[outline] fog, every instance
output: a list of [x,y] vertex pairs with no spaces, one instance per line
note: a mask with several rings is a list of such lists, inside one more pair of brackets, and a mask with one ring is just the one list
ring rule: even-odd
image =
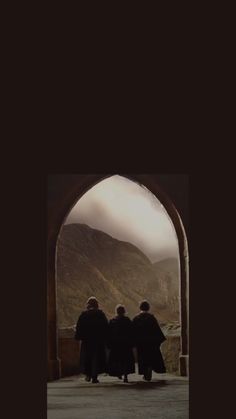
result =
[[171,220],[168,215],[165,209],[159,201],[150,191],[130,180],[120,176],[115,175],[100,182],[83,195],[72,209],[64,224],[79,223],[83,223],[109,234],[113,237],[123,241],[127,241],[135,245],[147,255],[152,262],[154,262],[171,257],[178,257],[178,243],[176,233]]

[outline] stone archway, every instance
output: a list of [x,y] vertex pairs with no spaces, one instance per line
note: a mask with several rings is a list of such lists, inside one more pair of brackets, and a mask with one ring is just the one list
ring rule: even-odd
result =
[[[50,185],[48,208],[48,230],[47,253],[47,297],[48,319],[47,339],[48,343],[48,380],[52,380],[60,378],[61,374],[60,361],[58,357],[58,343],[57,330],[56,307],[56,252],[57,240],[62,226],[71,209],[83,194],[96,184],[114,174],[108,174],[106,175],[59,175],[57,186],[56,183]],[[176,231],[179,247],[180,273],[180,297],[181,305],[180,309],[181,321],[181,344],[180,367],[180,374],[184,376],[188,375],[188,361],[189,347],[188,320],[189,316],[188,297],[188,285],[189,281],[188,268],[188,251],[187,240],[183,223],[177,210],[172,201],[159,185],[157,175],[130,175],[120,174],[125,177],[149,189],[157,198],[165,208],[172,221]]]

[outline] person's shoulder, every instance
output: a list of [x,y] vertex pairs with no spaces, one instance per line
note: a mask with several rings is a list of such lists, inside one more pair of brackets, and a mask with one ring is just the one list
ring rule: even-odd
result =
[[80,313],[79,318],[80,319],[81,319],[85,318],[87,314],[87,310],[84,310]]
[[139,320],[142,322],[146,322],[153,321],[154,319],[154,315],[148,312],[143,312],[139,313],[136,317],[138,321]]
[[95,311],[101,315],[105,315],[104,311],[102,309],[98,309]]
[[151,318],[155,320],[157,323],[158,321],[157,316],[155,314],[151,313],[149,313],[152,317]]
[[103,318],[106,318],[105,312],[101,309],[97,309],[96,312],[97,315]]
[[145,314],[147,314],[147,316],[145,316],[151,320],[157,321],[157,320],[154,314],[149,312]]
[[128,316],[124,316],[124,321],[128,323],[132,322],[131,321],[131,320]]
[[153,313],[149,313],[150,315],[150,320],[154,325],[154,323],[158,325],[160,328],[159,323],[157,318]]

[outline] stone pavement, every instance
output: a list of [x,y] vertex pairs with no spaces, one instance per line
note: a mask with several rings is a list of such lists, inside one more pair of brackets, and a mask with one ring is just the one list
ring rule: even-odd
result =
[[48,383],[48,408],[47,415],[48,419],[136,419],[140,418],[145,419],[188,419],[188,378],[176,376],[168,374],[159,374],[153,373],[153,378],[151,382],[146,382],[137,374],[132,374],[128,377],[130,382],[126,384],[117,378],[104,375],[99,376],[100,383],[96,384],[89,383],[85,381],[83,376],[76,376],[64,378],[53,382]]

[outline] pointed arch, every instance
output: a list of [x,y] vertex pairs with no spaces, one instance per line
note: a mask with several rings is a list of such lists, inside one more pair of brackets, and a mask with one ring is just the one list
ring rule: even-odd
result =
[[[48,312],[47,316],[48,320],[47,332],[48,342],[48,380],[58,379],[61,375],[60,368],[60,361],[58,357],[58,348],[56,302],[56,254],[57,242],[60,232],[65,220],[73,207],[80,198],[90,189],[98,183],[114,175],[114,174],[84,175],[57,175],[57,183],[52,182],[49,186],[48,219],[47,261],[47,306]],[[183,222],[175,206],[166,191],[161,188],[158,181],[158,175],[126,174],[116,173],[145,187],[154,194],[164,207],[168,214],[174,226],[178,240],[179,250],[180,272],[180,304],[181,326],[181,344],[180,367],[180,374],[184,376],[188,374],[189,334],[189,308],[188,301],[189,279],[189,258],[187,238]]]

